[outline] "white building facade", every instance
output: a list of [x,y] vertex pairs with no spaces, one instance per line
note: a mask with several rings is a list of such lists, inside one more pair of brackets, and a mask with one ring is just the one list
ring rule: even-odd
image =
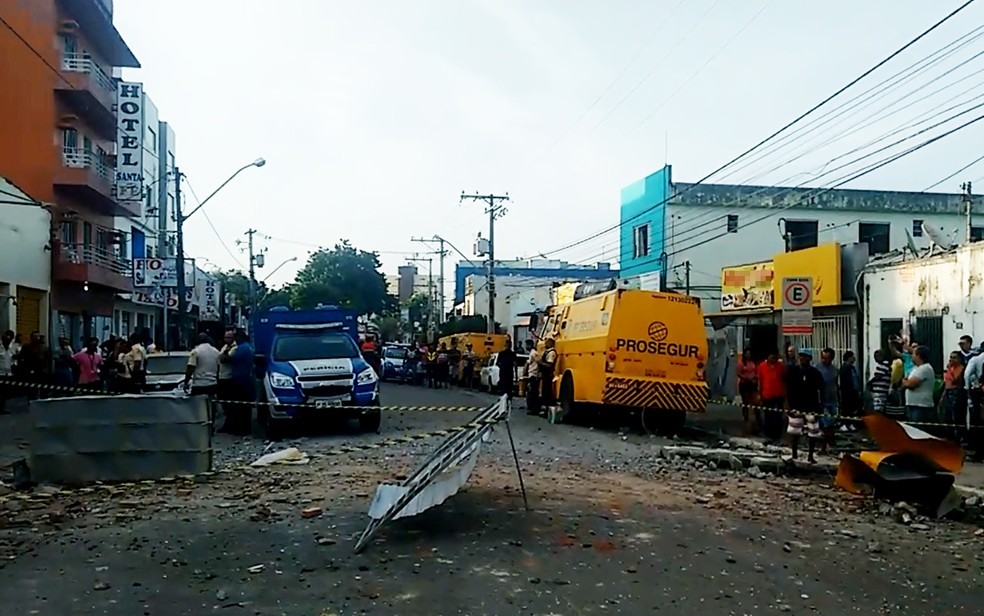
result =
[[51,247],[52,220],[50,211],[4,178],[0,177],[0,332],[10,330],[20,334],[25,342],[32,331],[38,331],[50,337]]
[[984,265],[984,242],[969,244],[936,256],[916,257],[900,261],[869,265],[863,276],[863,301],[865,346],[870,351],[887,346],[889,336],[902,335],[930,348],[931,362],[938,373],[942,371],[949,353],[958,349],[959,338],[964,335],[972,336],[975,346],[984,340],[984,294],[982,288]]
[[[764,260],[778,252],[812,247],[833,241],[843,244],[867,243],[873,256],[905,248],[911,239],[918,248],[927,248],[931,243],[924,233],[924,225],[958,241],[963,240],[967,222],[961,194],[855,190],[822,190],[802,188],[673,183],[670,165],[622,190],[621,209],[620,266],[624,277],[661,270],[665,288],[690,291],[704,300],[707,311],[718,309],[722,271],[724,267]],[[974,238],[984,238],[984,210],[978,208],[972,230]]]

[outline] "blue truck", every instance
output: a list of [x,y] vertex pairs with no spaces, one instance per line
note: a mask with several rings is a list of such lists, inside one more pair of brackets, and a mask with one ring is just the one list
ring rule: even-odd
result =
[[278,306],[258,315],[254,337],[263,402],[272,403],[259,405],[259,420],[271,437],[288,422],[304,417],[329,417],[343,419],[357,419],[363,432],[378,432],[381,420],[378,376],[359,351],[356,314],[352,311],[332,306],[319,307],[312,310],[294,310]]

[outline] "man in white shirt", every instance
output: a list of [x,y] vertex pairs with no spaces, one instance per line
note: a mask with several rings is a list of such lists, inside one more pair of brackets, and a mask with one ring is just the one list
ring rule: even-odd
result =
[[211,345],[209,337],[202,333],[199,337],[199,343],[192,351],[189,357],[184,383],[184,388],[188,391],[190,382],[190,395],[214,395],[217,389],[220,364],[220,351]]

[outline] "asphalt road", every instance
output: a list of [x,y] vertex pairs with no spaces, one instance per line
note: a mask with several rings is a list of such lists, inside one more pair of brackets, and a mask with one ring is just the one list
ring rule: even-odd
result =
[[[982,537],[975,526],[954,522],[925,522],[904,526],[877,512],[870,502],[837,492],[827,482],[776,478],[695,468],[656,457],[663,439],[612,430],[550,424],[516,412],[512,424],[532,510],[525,512],[507,439],[499,429],[464,491],[432,511],[387,525],[363,554],[352,555],[354,542],[368,521],[366,510],[378,481],[406,475],[425,457],[436,441],[422,441],[342,456],[324,454],[341,444],[366,443],[465,423],[473,412],[385,411],[380,436],[343,431],[298,435],[276,446],[295,445],[313,457],[311,465],[245,469],[266,447],[261,440],[220,436],[216,443],[218,462],[227,472],[201,483],[184,482],[86,494],[74,493],[0,504],[0,614],[182,615],[210,613],[272,615],[390,614],[413,616],[527,614],[559,616],[654,613],[727,615],[813,612],[831,614],[965,614],[979,611]],[[434,391],[392,385],[383,390],[385,405],[485,405],[493,398],[472,392]],[[300,511],[319,506],[324,513],[307,519]]]

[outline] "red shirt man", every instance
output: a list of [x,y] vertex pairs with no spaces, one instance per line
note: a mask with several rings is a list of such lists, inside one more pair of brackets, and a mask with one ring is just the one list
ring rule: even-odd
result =
[[780,402],[785,398],[785,377],[786,369],[784,363],[778,361],[778,355],[774,353],[769,355],[766,361],[759,364],[758,369],[758,381],[760,394],[764,405],[771,406],[769,402],[775,403]]

